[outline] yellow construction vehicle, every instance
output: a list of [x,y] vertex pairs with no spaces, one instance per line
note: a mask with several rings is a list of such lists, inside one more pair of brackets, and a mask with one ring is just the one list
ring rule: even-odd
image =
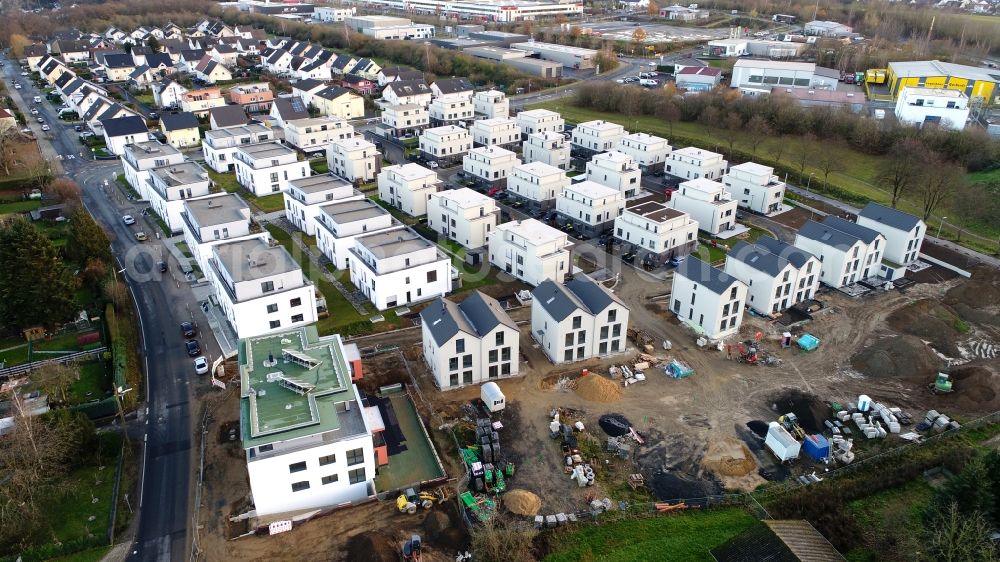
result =
[[428,510],[436,503],[443,503],[448,497],[448,493],[447,488],[442,487],[432,492],[426,491],[416,492],[413,488],[409,488],[397,497],[396,504],[397,510],[402,513],[413,514],[417,511],[418,506]]

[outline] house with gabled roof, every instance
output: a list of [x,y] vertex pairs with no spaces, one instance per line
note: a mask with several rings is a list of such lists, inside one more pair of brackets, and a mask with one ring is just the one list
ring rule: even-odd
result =
[[927,228],[925,222],[918,217],[890,207],[871,202],[857,214],[857,224],[879,232],[886,238],[882,264],[882,277],[895,280],[902,276],[907,266],[918,260]]
[[620,298],[605,287],[583,274],[565,283],[560,283],[547,279],[537,286],[532,292],[531,317],[531,335],[551,362],[557,364],[573,362],[625,352],[629,315],[629,309]]
[[671,310],[681,322],[692,328],[698,333],[712,340],[719,340],[737,334],[743,318],[743,307],[747,301],[748,285],[739,279],[694,257],[689,257],[674,270],[670,296]]

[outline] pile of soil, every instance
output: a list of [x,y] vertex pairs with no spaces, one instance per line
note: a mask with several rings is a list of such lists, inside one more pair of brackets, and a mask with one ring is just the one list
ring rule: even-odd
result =
[[394,545],[391,539],[383,533],[369,531],[355,536],[347,544],[347,560],[362,562],[397,562],[400,557],[398,550],[401,546]]
[[860,351],[851,358],[853,368],[866,375],[878,378],[903,378],[917,383],[930,382],[943,367],[944,361],[917,336],[903,335],[883,339]]
[[995,307],[1000,301],[1000,274],[993,268],[986,266],[980,266],[973,269],[970,279],[951,288],[945,295],[945,302],[950,305],[961,303],[975,309],[987,307]]
[[829,406],[814,395],[795,389],[786,392],[776,397],[771,408],[780,416],[789,413],[795,414],[802,429],[809,433],[817,433],[823,431],[824,427],[823,422],[832,417],[832,411]]
[[613,413],[600,416],[598,421],[599,425],[606,434],[612,437],[617,437],[628,434],[631,423],[622,414]]
[[574,389],[579,396],[586,400],[596,402],[612,402],[620,400],[623,395],[621,386],[610,380],[599,375],[591,374],[580,378],[576,381]]
[[956,357],[959,353],[955,343],[959,335],[957,327],[960,323],[959,315],[952,309],[936,300],[924,299],[912,303],[897,310],[888,316],[887,321],[891,327],[901,333],[916,336],[925,341],[929,341],[934,348],[950,357]]
[[751,453],[739,442],[734,439],[723,440],[711,442],[703,459],[704,465],[720,476],[727,477],[741,477],[750,474],[756,470],[757,466]]
[[426,533],[429,539],[435,539],[438,537],[452,525],[447,514],[440,510],[436,510],[429,513],[423,521],[422,526]]
[[528,491],[521,489],[512,489],[503,496],[503,504],[507,509],[515,514],[532,517],[538,514],[541,506],[541,501],[538,496]]
[[998,366],[993,362],[984,360],[970,363],[952,369],[949,374],[953,383],[953,393],[938,396],[942,410],[952,409],[967,412],[991,412],[996,410],[1000,404],[1000,399],[996,390],[1000,380],[995,370]]
[[659,470],[653,474],[651,479],[647,479],[647,484],[660,501],[684,500],[689,505],[703,505],[707,503],[706,497],[719,494],[722,490],[722,486],[714,479],[710,477],[700,478],[685,472],[674,470]]

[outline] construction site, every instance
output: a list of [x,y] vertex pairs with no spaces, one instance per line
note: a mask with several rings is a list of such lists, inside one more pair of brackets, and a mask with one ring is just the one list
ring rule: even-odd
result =
[[737,338],[712,346],[681,324],[667,308],[663,282],[626,267],[613,290],[632,309],[627,352],[607,358],[553,366],[530,337],[530,308],[511,298],[509,313],[521,330],[520,376],[496,381],[506,404],[491,409],[480,385],[440,392],[423,358],[418,327],[354,340],[363,349],[385,350],[366,358],[360,387],[367,391],[395,384],[407,385],[449,479],[434,490],[394,490],[368,503],[319,516],[277,536],[258,536],[245,526],[228,520],[250,501],[241,447],[225,438],[233,424],[239,424],[238,399],[229,392],[215,396],[208,427],[198,544],[203,559],[279,559],[368,560],[397,560],[413,535],[420,535],[423,560],[454,560],[469,548],[471,530],[497,516],[512,517],[541,530],[573,524],[609,510],[632,509],[673,512],[726,503],[771,481],[804,486],[835,476],[838,469],[886,451],[928,438],[1000,409],[997,356],[1000,351],[1000,276],[993,268],[976,268],[970,280],[936,267],[902,289],[872,291],[860,297],[826,289],[795,318],[776,319],[747,315]]

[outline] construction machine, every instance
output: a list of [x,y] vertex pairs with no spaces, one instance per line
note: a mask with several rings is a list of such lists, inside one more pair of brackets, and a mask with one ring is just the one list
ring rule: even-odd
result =
[[409,562],[419,562],[421,558],[422,543],[420,535],[413,534],[410,539],[403,544],[402,549],[402,556],[404,561]]
[[794,436],[800,440],[805,438],[805,433],[799,424],[797,417],[794,413],[788,413],[778,418],[779,423]]
[[934,383],[931,384],[931,390],[936,394],[943,394],[953,392],[953,382],[948,374],[939,372]]
[[416,512],[418,507],[429,509],[436,503],[443,503],[448,497],[447,488],[439,488],[433,492],[425,491],[417,492],[413,488],[409,488],[397,497],[396,504],[397,510],[402,513],[413,514]]

